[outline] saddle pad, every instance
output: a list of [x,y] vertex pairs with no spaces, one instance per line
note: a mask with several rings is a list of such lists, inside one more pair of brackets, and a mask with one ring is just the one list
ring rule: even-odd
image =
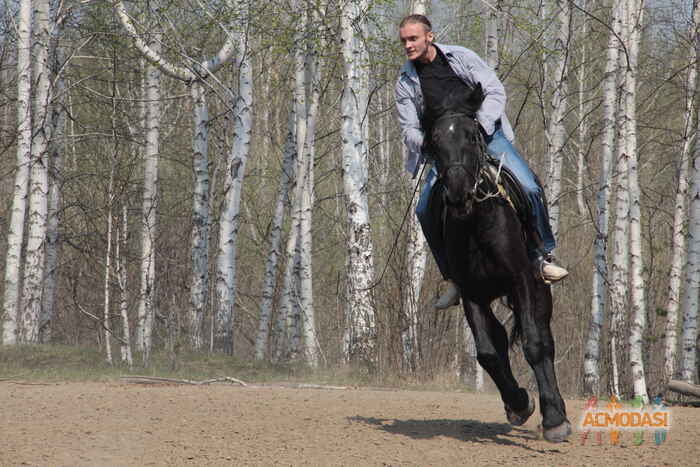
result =
[[492,158],[488,158],[487,173],[490,181],[498,190],[501,195],[515,211],[518,216],[523,223],[527,224],[532,211],[532,207],[529,200],[518,181],[506,167],[501,166],[499,171],[499,161]]

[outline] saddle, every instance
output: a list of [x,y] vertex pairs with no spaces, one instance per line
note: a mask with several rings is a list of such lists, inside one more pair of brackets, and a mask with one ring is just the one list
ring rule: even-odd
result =
[[486,169],[484,172],[488,185],[491,185],[491,189],[496,189],[501,197],[512,207],[516,214],[523,224],[528,225],[531,220],[533,209],[532,204],[514,175],[495,158],[488,156]]

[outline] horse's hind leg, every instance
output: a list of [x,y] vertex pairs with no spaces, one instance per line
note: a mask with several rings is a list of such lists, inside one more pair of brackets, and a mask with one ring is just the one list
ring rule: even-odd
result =
[[518,289],[515,298],[522,328],[522,341],[523,349],[526,359],[534,371],[538,385],[540,397],[540,407],[543,419],[542,425],[545,439],[554,442],[562,442],[571,434],[571,426],[566,416],[565,405],[559,391],[554,365],[555,346],[550,326],[552,310],[552,299],[549,287],[542,283],[526,279],[524,287]]
[[498,388],[505,406],[509,422],[514,425],[523,425],[534,411],[534,402],[529,397],[527,391],[520,387],[514,377],[510,365],[508,351],[508,339],[506,331],[502,324],[498,321],[487,304],[479,305],[463,298],[465,314],[474,336],[479,364],[486,370]]

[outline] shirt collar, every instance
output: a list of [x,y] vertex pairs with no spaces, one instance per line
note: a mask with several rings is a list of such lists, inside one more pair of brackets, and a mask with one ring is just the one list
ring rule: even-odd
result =
[[[399,73],[403,76],[405,76],[419,85],[419,78],[415,66],[411,60],[406,60],[401,69]],[[444,44],[434,43],[434,45],[444,56],[449,59],[452,55],[452,52],[450,46],[442,45]]]

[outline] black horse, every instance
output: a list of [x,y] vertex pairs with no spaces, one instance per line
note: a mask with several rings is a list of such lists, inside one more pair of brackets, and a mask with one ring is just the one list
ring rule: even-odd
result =
[[534,412],[535,404],[528,392],[519,386],[512,373],[508,352],[508,335],[491,310],[491,302],[502,297],[506,297],[514,313],[513,338],[520,337],[525,356],[537,379],[545,440],[562,442],[572,433],[564,402],[559,392],[554,365],[555,346],[550,326],[552,311],[551,288],[536,276],[528,256],[526,244],[531,233],[511,205],[502,196],[494,196],[498,189],[487,175],[488,163],[485,144],[476,116],[484,96],[478,85],[470,95],[446,98],[442,105],[424,118],[429,137],[428,149],[438,172],[438,182],[434,185],[432,211],[446,246],[450,277],[460,288],[465,315],[474,335],[478,362],[490,375],[500,391],[508,421],[513,425],[522,425]]

